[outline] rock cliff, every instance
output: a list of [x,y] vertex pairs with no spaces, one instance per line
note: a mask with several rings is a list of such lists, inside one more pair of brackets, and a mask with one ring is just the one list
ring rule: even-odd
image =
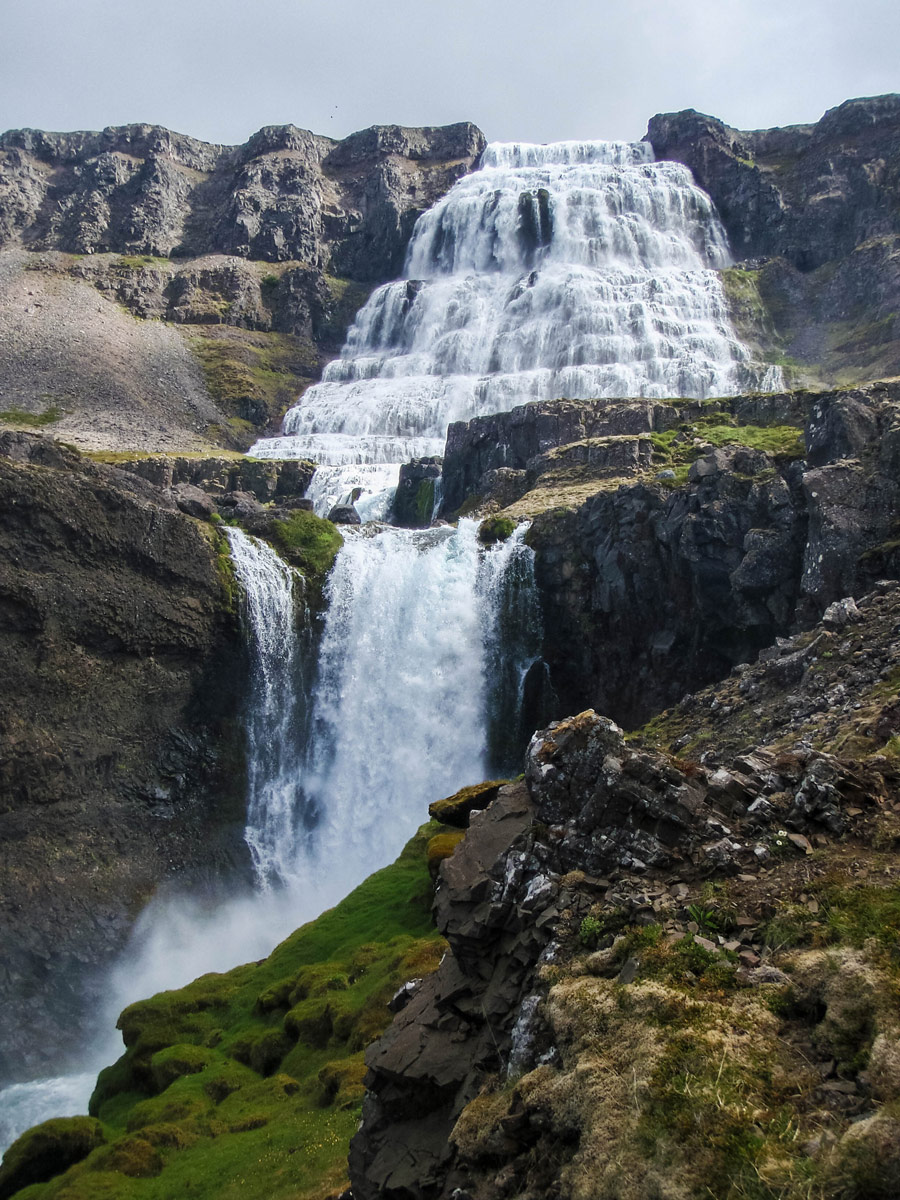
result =
[[[466,837],[441,867],[433,912],[450,948],[437,971],[418,984],[386,1035],[366,1052],[368,1094],[350,1158],[353,1200],[491,1200],[560,1197],[726,1196],[762,1177],[770,1193],[798,1199],[812,1177],[827,1197],[886,1195],[900,1180],[895,1102],[900,1095],[892,916],[897,897],[897,652],[900,584],[881,583],[858,604],[836,605],[821,626],[726,684],[695,697],[688,713],[669,714],[634,738],[590,710],[534,734],[524,782],[505,787],[471,822]],[[734,692],[749,684],[769,732],[750,734]],[[694,739],[674,756],[670,741],[685,718],[695,734],[708,729],[707,751]],[[829,695],[828,720],[819,701]]]
[[228,569],[216,533],[178,510],[177,497],[117,468],[94,464],[47,438],[7,432],[0,435],[0,671],[5,682],[0,702],[0,868],[4,881],[1,913],[4,965],[0,988],[4,1012],[0,1073],[57,1070],[73,1052],[71,1033],[86,1010],[98,1002],[89,979],[124,940],[135,914],[157,887],[176,876],[199,887],[211,885],[220,871],[246,873],[240,720],[243,663]]
[[690,167],[699,185],[710,193],[726,226],[739,269],[724,273],[735,316],[746,336],[774,344],[785,366],[804,376],[839,383],[900,373],[900,332],[895,321],[900,301],[900,207],[900,95],[850,100],[827,112],[816,125],[748,132],[730,128],[717,119],[690,110],[653,117],[646,136],[658,158],[679,160]]
[[473,124],[463,123],[441,128],[373,127],[338,142],[289,126],[264,128],[240,148],[210,145],[158,127],[139,125],[68,135],[16,129],[0,136],[0,404],[6,421],[44,419],[61,435],[87,448],[148,450],[247,447],[260,431],[275,430],[285,409],[339,349],[348,325],[372,286],[399,273],[412,225],[477,159],[485,140]]
[[850,390],[741,397],[705,402],[594,401],[535,404],[450,427],[444,464],[444,496],[448,507],[465,501],[467,510],[534,519],[529,539],[536,552],[536,576],[545,609],[545,656],[563,713],[590,705],[630,726],[755,656],[760,649],[819,618],[832,600],[866,591],[877,577],[897,577],[897,514],[900,509],[900,387],[893,381]]

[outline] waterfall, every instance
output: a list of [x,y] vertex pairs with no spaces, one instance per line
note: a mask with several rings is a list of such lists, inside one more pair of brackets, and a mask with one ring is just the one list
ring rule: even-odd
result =
[[[340,356],[286,416],[283,436],[258,442],[251,452],[261,458],[314,457],[320,464],[311,493],[320,514],[354,497],[363,519],[385,519],[401,462],[442,453],[447,423],[553,397],[704,397],[781,384],[778,370],[757,370],[731,327],[717,270],[728,264],[727,240],[710,201],[679,163],[655,163],[647,143],[568,142],[549,145],[493,144],[486,149],[480,170],[464,177],[416,223],[402,279],[377,289],[357,317]],[[131,1001],[265,954],[278,939],[337,900],[399,850],[435,799],[499,770],[514,770],[522,736],[518,715],[528,668],[537,659],[540,630],[531,559],[520,530],[500,547],[481,548],[473,521],[420,532],[367,528],[349,531],[331,573],[317,675],[305,677],[309,648],[297,636],[297,579],[267,546],[233,528],[226,531],[242,592],[251,670],[246,701],[248,781],[247,837],[257,888],[218,905],[161,894],[143,912],[106,988],[112,1013]],[[92,1042],[83,1075],[14,1086],[0,1093],[5,1138],[46,1117],[84,1109],[96,1068],[113,1057]]]
[[330,466],[330,486],[338,492],[343,468],[365,488],[358,464],[382,467],[441,452],[448,422],[505,410],[529,400],[606,397],[704,397],[781,384],[778,368],[756,369],[731,326],[718,270],[729,263],[726,236],[709,197],[694,185],[689,169],[675,162],[655,162],[648,143],[566,142],[541,146],[518,143],[488,145],[479,170],[461,178],[415,225],[402,279],[376,289],[357,317],[340,356],[284,419],[284,436],[259,441],[250,452],[259,457],[311,457]]
[[[532,552],[523,544],[524,525],[506,544],[486,549],[478,543],[476,521],[461,521],[458,526],[416,531],[390,529],[350,531],[329,578],[326,625],[321,649],[305,788],[315,819],[306,869],[316,873],[352,872],[354,880],[391,859],[423,818],[428,802],[516,763],[491,756],[491,709],[498,688],[494,670],[504,655],[502,643],[516,617],[503,610],[508,595],[503,583],[509,563],[518,563],[518,590],[529,594],[531,617],[536,609]],[[515,683],[539,653],[540,628],[532,619],[515,640]]]
[[294,589],[302,580],[268,545],[236,528],[227,528],[226,534],[242,596],[242,619],[250,651],[250,685],[246,703],[247,773],[247,822],[245,833],[258,885],[263,888],[287,880],[295,857],[300,815],[298,800],[307,693],[303,678],[303,668]]

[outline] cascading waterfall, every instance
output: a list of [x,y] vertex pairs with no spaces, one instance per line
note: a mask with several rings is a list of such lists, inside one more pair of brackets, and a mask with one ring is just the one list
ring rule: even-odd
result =
[[259,441],[251,452],[260,457],[311,457],[326,465],[331,497],[360,485],[366,492],[387,488],[391,477],[385,471],[372,488],[359,466],[378,468],[441,452],[448,422],[505,410],[524,401],[556,398],[709,396],[780,385],[778,368],[755,368],[731,325],[718,271],[729,263],[727,240],[709,197],[694,185],[689,169],[675,162],[654,162],[649,143],[567,142],[542,146],[516,143],[488,145],[479,170],[460,179],[442,200],[417,220],[402,279],[377,289],[357,317],[341,355],[285,418],[283,437]]
[[[419,532],[390,529],[351,531],[328,580],[329,607],[321,651],[305,787],[308,804],[315,815],[306,870],[331,876],[336,871],[358,878],[391,859],[422,820],[428,802],[497,770],[513,766],[491,754],[490,713],[498,688],[493,669],[508,655],[507,678],[514,677],[513,689],[540,652],[531,552],[523,543],[524,525],[505,543],[487,550],[478,543],[476,521],[461,521],[456,529],[447,526]],[[505,607],[510,594],[503,582],[515,562],[516,591],[529,597],[519,603],[530,619],[522,624]],[[510,648],[502,645],[512,623],[518,630]]]
[[[252,453],[269,458],[312,457],[322,464],[310,490],[320,513],[362,491],[356,506],[365,520],[385,518],[401,462],[441,453],[448,422],[555,397],[704,397],[781,384],[778,370],[755,368],[731,327],[717,270],[728,263],[727,243],[711,203],[679,163],[654,163],[647,143],[569,142],[552,145],[498,144],[487,147],[479,170],[463,178],[416,224],[402,279],[375,290],[350,331],[341,355],[286,417],[284,436],[257,443]],[[395,853],[421,820],[428,802],[499,769],[515,769],[522,686],[541,640],[529,553],[521,532],[489,551],[478,546],[475,523],[462,521],[456,529],[350,531],[333,569],[316,682],[303,683],[304,649],[296,640],[295,579],[268,547],[232,528],[227,534],[244,595],[253,671],[247,699],[248,809],[246,834],[258,887],[212,910],[190,900],[154,900],[137,923],[131,943],[109,982],[110,1008],[265,953],[277,939],[336,900]],[[112,1057],[94,1047],[81,1076],[17,1085],[0,1093],[6,1140],[36,1120],[83,1109],[96,1068]]]
[[307,693],[304,683],[295,585],[302,586],[302,580],[268,545],[236,528],[227,528],[226,534],[243,598],[242,613],[250,650],[250,686],[246,705],[247,767],[247,822],[245,833],[258,885],[263,888],[286,881],[292,872],[298,837],[300,773]]

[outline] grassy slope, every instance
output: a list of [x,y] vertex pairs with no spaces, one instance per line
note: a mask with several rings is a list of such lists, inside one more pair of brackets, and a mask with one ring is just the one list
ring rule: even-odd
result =
[[265,960],[199,978],[187,987],[129,1006],[119,1020],[128,1049],[120,1060],[101,1074],[91,1107],[102,1122],[108,1143],[56,1179],[24,1189],[18,1195],[29,1200],[97,1200],[106,1196],[122,1200],[166,1200],[173,1196],[272,1200],[329,1195],[344,1186],[347,1145],[360,1117],[364,1049],[389,1023],[388,999],[403,982],[435,968],[445,946],[430,922],[432,887],[426,863],[426,844],[446,827],[432,822],[422,827],[393,865],[374,874],[337,906],[295,932]]

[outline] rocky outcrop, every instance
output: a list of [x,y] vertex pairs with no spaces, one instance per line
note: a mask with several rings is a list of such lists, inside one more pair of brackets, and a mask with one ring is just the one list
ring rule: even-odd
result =
[[760,649],[816,621],[834,600],[866,591],[875,579],[900,573],[897,550],[900,462],[900,386],[889,381],[854,390],[748,396],[701,403],[566,401],[532,405],[451,427],[444,467],[446,505],[534,519],[529,537],[544,611],[544,654],[562,712],[591,706],[630,726],[755,656]]
[[[859,380],[900,371],[900,352],[895,317],[900,299],[897,264],[900,249],[900,95],[850,100],[827,112],[816,125],[748,132],[732,129],[717,119],[692,111],[654,116],[646,136],[658,158],[679,160],[690,167],[699,185],[710,193],[723,219],[736,256],[749,270],[726,281],[739,322],[752,337],[753,314],[746,311],[747,293],[786,357],[785,364],[806,367],[823,379],[835,380],[841,372]],[[756,337],[766,337],[756,313]]]
[[[850,625],[835,628],[836,615],[809,634],[807,657],[798,672],[775,671],[776,655],[758,669],[771,672],[763,706],[790,708],[811,679],[833,689],[859,661],[856,646],[872,650],[872,667],[857,679],[855,707],[837,711],[834,729],[785,728],[773,720],[769,734],[748,747],[744,718],[720,687],[703,694],[692,718],[695,731],[704,729],[703,711],[723,714],[703,760],[676,758],[653,743],[668,727],[656,725],[630,742],[613,722],[589,710],[534,734],[526,761],[525,782],[503,787],[486,810],[473,814],[466,838],[441,867],[434,913],[450,947],[437,972],[418,983],[386,1035],[367,1052],[367,1099],[351,1152],[351,1179],[356,1200],[499,1200],[507,1196],[584,1195],[599,1178],[610,1196],[661,1195],[661,1179],[674,1196],[720,1194],[778,1145],[787,1112],[797,1133],[785,1154],[815,1163],[825,1181],[858,1178],[849,1156],[886,1098],[900,1094],[900,1077],[884,1073],[898,1043],[895,1017],[878,999],[889,970],[877,939],[894,937],[889,911],[897,890],[891,857],[859,867],[874,841],[896,835],[896,817],[884,805],[900,779],[891,740],[897,714],[882,681],[897,670],[895,629],[900,610],[900,584],[885,582],[862,600]],[[832,919],[828,954],[813,947],[827,896]],[[869,942],[860,954],[852,912],[866,906]],[[866,745],[841,754],[855,725],[865,728]],[[689,1082],[689,1110],[682,1125],[678,1097]]]
[[738,257],[782,257],[804,272],[849,254],[860,244],[874,238],[900,235],[896,198],[900,187],[900,95],[850,100],[827,112],[817,124],[751,132],[732,129],[719,120],[691,111],[653,116],[646,136],[658,159],[676,159],[690,167],[699,185],[712,195]]
[[0,1074],[60,1072],[82,1015],[100,1002],[89,981],[124,940],[137,910],[160,884],[176,877],[197,887],[212,886],[218,873],[249,870],[243,840],[242,742],[238,709],[244,668],[227,564],[216,532],[180,512],[176,497],[132,473],[87,462],[72,450],[33,434],[0,434],[0,672],[6,683],[0,703],[3,750],[0,771],[0,854],[4,885],[0,914],[5,968],[0,985],[4,1011]]
[[446,516],[456,513],[467,501],[492,499],[499,491],[503,505],[510,504],[531,490],[546,472],[569,466],[589,466],[591,478],[613,478],[640,472],[650,466],[652,446],[648,436],[687,425],[714,412],[727,414],[739,424],[802,425],[812,400],[804,393],[778,393],[724,398],[713,402],[678,400],[671,401],[610,399],[533,402],[505,412],[452,423],[448,430],[443,467],[441,513]]
[[378,281],[397,273],[414,220],[470,168],[484,146],[484,137],[474,125],[464,123],[438,128],[373,127],[338,142],[289,125],[264,127],[241,147],[216,146],[151,125],[112,126],[99,133],[51,133],[14,129],[0,136],[0,245],[18,240],[32,249],[58,249],[74,254],[117,253],[186,258],[218,253],[274,263],[293,261],[349,278]]
[[393,524],[408,528],[421,528],[429,526],[435,514],[436,500],[440,500],[440,494],[437,490],[442,472],[442,460],[438,457],[427,457],[401,465],[398,485],[394,499],[391,517]]

